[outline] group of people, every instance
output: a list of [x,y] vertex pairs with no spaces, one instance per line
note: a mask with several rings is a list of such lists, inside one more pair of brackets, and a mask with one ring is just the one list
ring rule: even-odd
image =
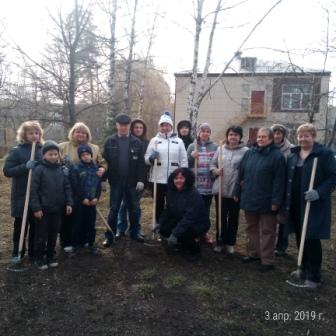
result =
[[[12,177],[11,213],[14,218],[13,257],[17,259],[24,203],[29,169],[33,172],[30,202],[27,220],[29,229],[28,256],[34,259],[39,270],[59,266],[54,252],[57,238],[60,231],[60,243],[65,252],[73,253],[85,246],[94,256],[102,253],[95,246],[95,234],[96,208],[101,192],[101,182],[107,178],[110,188],[110,197],[108,221],[111,230],[106,230],[103,246],[108,247],[127,234],[136,242],[144,242],[144,234],[141,228],[141,214],[140,201],[145,188],[156,189],[155,210],[155,223],[151,229],[159,234],[164,245],[185,255],[196,257],[200,255],[200,243],[214,245],[214,251],[232,254],[236,243],[240,209],[245,211],[248,254],[241,260],[245,263],[258,262],[260,272],[271,271],[274,267],[274,255],[283,255],[288,245],[288,234],[294,231],[299,246],[306,202],[311,202],[302,266],[293,276],[302,280],[307,288],[314,289],[320,287],[322,255],[321,240],[330,238],[331,214],[331,194],[336,184],[336,162],[332,152],[316,141],[316,128],[311,124],[303,124],[297,130],[297,147],[289,143],[285,126],[277,124],[269,128],[259,128],[255,145],[249,148],[243,144],[243,128],[233,125],[227,128],[223,144],[217,145],[211,139],[211,126],[207,123],[202,123],[198,126],[196,139],[191,138],[191,123],[185,119],[177,124],[178,135],[173,130],[174,125],[170,113],[164,112],[158,123],[159,131],[149,142],[146,137],[146,124],[140,119],[132,120],[127,114],[118,114],[115,120],[117,132],[106,139],[102,155],[97,145],[92,144],[90,130],[84,123],[76,123],[69,133],[69,141],[58,144],[52,141],[43,142],[43,131],[38,122],[30,121],[21,124],[17,134],[18,145],[9,152],[3,169],[5,176]],[[215,198],[218,233],[215,245],[208,233],[210,226],[210,210],[213,198]],[[314,187],[309,191],[309,185],[314,157],[318,159]],[[36,143],[34,159],[30,159],[33,143]],[[25,245],[21,257],[25,254]]]

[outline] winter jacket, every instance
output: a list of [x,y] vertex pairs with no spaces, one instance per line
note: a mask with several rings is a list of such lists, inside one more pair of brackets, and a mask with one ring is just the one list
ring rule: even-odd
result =
[[[144,161],[144,156],[143,143],[136,137],[132,135],[129,135],[130,139],[128,158],[129,158],[128,163],[129,164],[128,171],[127,181],[132,187],[136,186],[137,182],[145,183],[146,177],[146,167]],[[104,146],[104,151],[103,156],[107,163],[108,167],[106,175],[111,185],[116,182],[120,181],[119,162],[119,150],[118,135],[114,134],[106,139]]]
[[93,162],[89,163],[85,163],[81,161],[71,169],[70,174],[70,180],[72,188],[75,203],[81,203],[85,199],[91,200],[96,198],[99,199],[101,192],[101,178],[97,176],[98,166]]
[[240,207],[246,211],[260,213],[272,213],[272,205],[276,205],[280,207],[283,203],[284,199],[286,171],[285,159],[277,147],[272,143],[265,147],[260,147],[255,145],[245,153],[241,162],[239,170],[239,175],[234,193],[234,196],[240,197]]
[[60,166],[58,163],[52,164],[45,160],[42,160],[40,164],[34,169],[33,174],[30,204],[32,211],[36,212],[41,210],[45,213],[63,213],[65,205],[73,206],[73,201],[71,188],[67,174],[64,166]]
[[[12,148],[9,153],[5,161],[3,169],[4,175],[7,177],[12,177],[11,198],[11,216],[18,218],[22,217],[24,207],[29,170],[25,167],[28,160],[30,160],[32,144],[24,143],[26,144],[20,144]],[[37,144],[35,152],[35,160],[37,161],[41,160],[42,156],[41,145]]]
[[195,187],[191,185],[180,191],[177,191],[175,187],[169,185],[168,188],[167,199],[165,208],[159,220],[159,224],[161,229],[173,227],[172,233],[176,238],[180,238],[188,229],[192,229],[198,237],[204,234],[209,230],[210,222],[202,197]]
[[[77,164],[81,161],[78,155],[78,148],[79,144],[76,144],[72,142],[68,141],[69,142],[64,142],[59,144],[59,146],[61,157],[65,157],[69,160],[71,164]],[[102,155],[98,146],[94,144],[89,143],[88,145],[92,148],[93,155],[93,159],[100,167],[103,163],[103,160]]]
[[[240,164],[244,155],[248,150],[248,146],[247,148],[242,142],[238,147],[234,148],[230,148],[226,143],[222,148],[222,164],[219,166],[223,167],[222,190],[222,197],[229,198],[233,198],[235,186],[238,178]],[[214,173],[215,169],[218,169],[219,149],[218,148],[212,160],[210,167],[211,172]],[[219,188],[219,180],[218,175],[212,189],[213,194],[218,194]]]
[[[156,173],[156,182],[162,184],[167,184],[168,178],[173,171],[179,167],[188,167],[187,154],[182,140],[177,137],[176,134],[166,135],[159,132],[154,138],[152,138],[148,146],[145,156],[145,160],[148,165],[152,164],[149,159],[151,154],[156,150],[159,152],[159,156]],[[150,176],[149,181],[154,183],[153,170],[153,165],[150,171]],[[154,146],[156,142],[157,146]]]
[[[315,143],[311,153],[304,161],[301,184],[301,217],[303,221],[306,203],[304,199],[304,192],[308,190],[312,169],[313,161],[316,156],[318,160],[313,190],[314,188],[319,193],[320,199],[316,201],[311,202],[306,237],[308,239],[326,239],[330,238],[331,215],[331,194],[336,185],[336,162],[332,151],[318,143]],[[292,183],[296,165],[299,159],[300,147],[298,146],[293,148],[287,162],[287,177],[286,200],[286,211],[289,215],[291,208]],[[290,220],[290,216],[288,216],[289,220],[288,224],[290,231],[293,231],[294,225]]]
[[[199,156],[197,162],[197,175],[196,177],[197,181],[196,185],[199,192],[203,195],[208,195],[212,193],[212,187],[214,179],[210,171],[210,164],[218,146],[210,140],[203,144],[199,140],[197,145],[197,149]],[[194,168],[195,160],[190,154],[195,150],[195,144],[191,143],[187,150],[188,162],[189,168]]]

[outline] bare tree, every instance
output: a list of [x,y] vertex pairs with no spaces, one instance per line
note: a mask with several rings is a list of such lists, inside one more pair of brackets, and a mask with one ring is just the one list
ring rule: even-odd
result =
[[195,132],[199,110],[203,100],[209,93],[216,83],[220,80],[224,73],[228,70],[232,63],[240,54],[242,49],[257,28],[276,7],[280,4],[282,0],[277,0],[262,17],[252,28],[245,38],[244,38],[236,51],[226,64],[220,74],[208,85],[207,76],[211,60],[212,48],[213,40],[216,28],[219,12],[226,10],[229,10],[244,3],[246,1],[239,2],[227,8],[222,8],[222,0],[217,1],[216,9],[212,12],[213,18],[208,45],[205,66],[202,75],[199,77],[198,70],[199,42],[202,29],[202,24],[204,20],[203,11],[204,0],[197,0],[197,14],[195,18],[196,25],[195,26],[194,49],[193,67],[191,75],[187,110],[189,118],[192,123],[193,132]]

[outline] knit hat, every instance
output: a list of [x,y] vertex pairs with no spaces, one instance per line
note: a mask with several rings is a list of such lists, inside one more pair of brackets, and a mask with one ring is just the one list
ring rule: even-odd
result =
[[52,150],[57,150],[59,153],[59,147],[57,143],[51,140],[47,140],[49,141],[46,141],[42,147],[42,154],[44,155],[47,151]]
[[81,155],[84,153],[88,153],[92,156],[91,157],[93,156],[92,148],[87,144],[82,144],[80,145],[79,145],[77,150],[79,158],[81,158]]
[[170,112],[167,111],[162,115],[161,116],[158,124],[159,126],[163,123],[167,123],[173,127],[173,123]]
[[211,134],[211,128],[209,124],[205,122],[203,123],[201,123],[198,127],[197,132],[198,136],[200,132],[205,130],[209,130]]
[[273,132],[277,131],[281,132],[284,136],[285,138],[287,134],[287,130],[286,127],[281,124],[275,124],[271,126],[271,128]]

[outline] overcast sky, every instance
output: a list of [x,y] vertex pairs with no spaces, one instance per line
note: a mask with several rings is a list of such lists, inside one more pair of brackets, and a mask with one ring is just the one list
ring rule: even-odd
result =
[[[315,49],[325,49],[325,41],[327,23],[324,8],[330,8],[331,15],[330,19],[331,39],[336,35],[336,28],[333,17],[336,6],[331,9],[332,0],[284,0],[257,30],[253,35],[246,46],[249,50],[244,50],[243,56],[254,56],[267,61],[278,60],[289,61],[286,53],[276,52],[266,48],[290,51],[293,62],[301,66],[322,70],[324,58],[323,53],[311,53]],[[141,15],[138,19],[137,24],[138,37],[136,51],[140,54],[145,54],[148,39],[145,32],[152,26],[154,9],[159,8],[161,15],[159,19],[152,53],[156,65],[167,73],[167,77],[171,85],[173,84],[173,73],[187,70],[192,68],[194,22],[192,17],[193,11],[193,0],[139,0]],[[9,42],[14,41],[35,57],[48,40],[47,31],[51,29],[51,25],[48,12],[55,14],[60,5],[64,12],[69,11],[73,2],[68,0],[0,0],[0,18],[4,29],[3,37]],[[222,12],[218,18],[219,23],[215,38],[211,71],[216,72],[221,71],[225,63],[231,56],[251,28],[277,0],[250,0],[233,10]],[[94,13],[96,23],[101,31],[106,31],[106,17],[97,9]],[[330,54],[327,65],[327,70],[336,71],[335,58]],[[208,34],[205,29],[201,42],[201,55],[204,56]],[[205,12],[213,10],[216,0],[206,0],[207,4]],[[204,57],[198,66],[202,69],[204,62]],[[223,2],[229,5],[237,1],[227,1]],[[127,19],[120,17],[120,23]],[[210,25],[211,19],[205,23]],[[119,0],[121,4],[125,0]]]

